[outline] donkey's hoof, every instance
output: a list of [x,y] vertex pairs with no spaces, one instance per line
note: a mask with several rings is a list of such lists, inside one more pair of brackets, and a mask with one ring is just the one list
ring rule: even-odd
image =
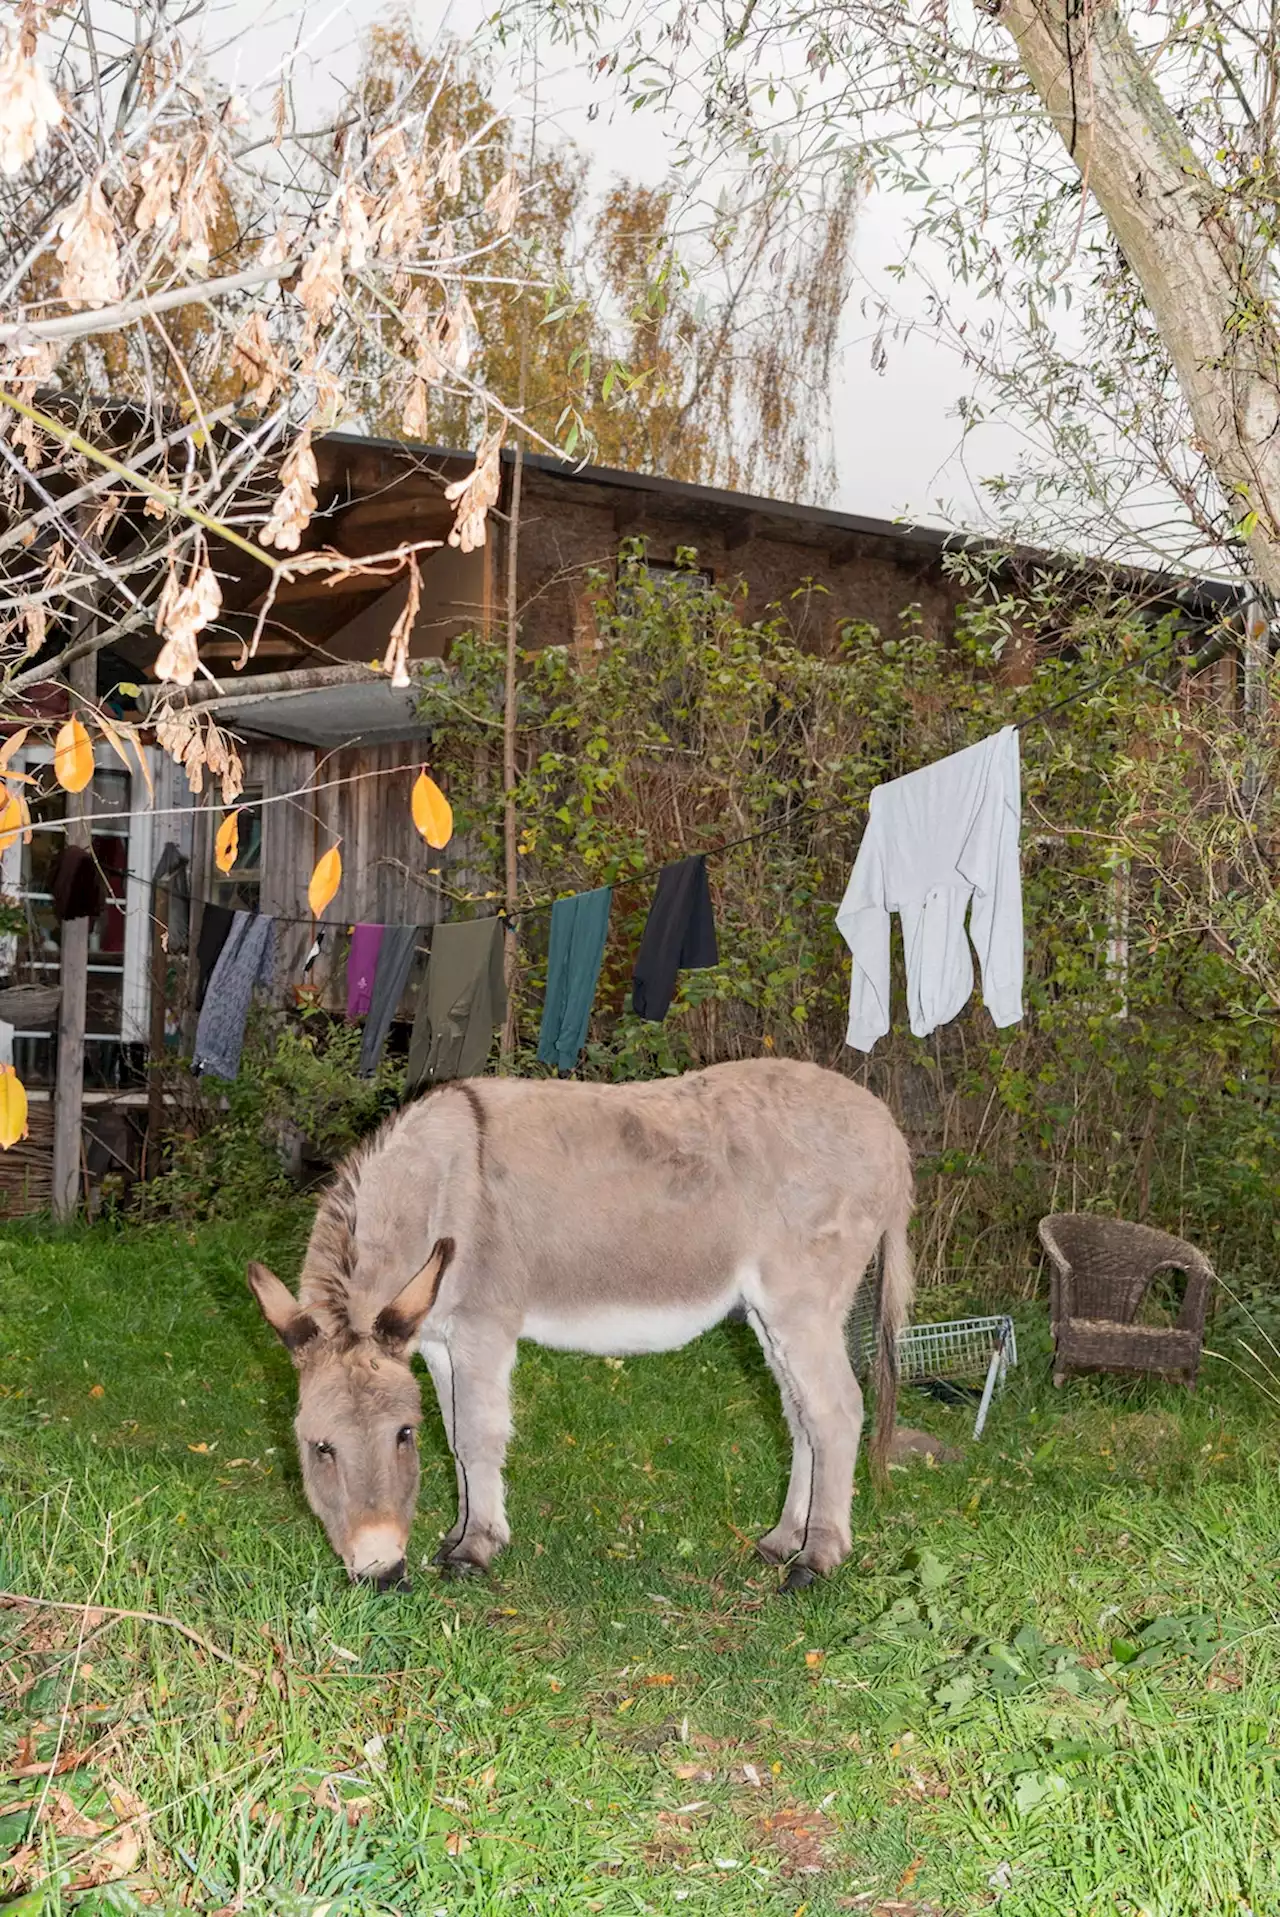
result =
[[467,1557],[439,1555],[436,1560],[441,1578],[451,1580],[459,1580],[472,1577],[482,1577],[487,1575],[489,1567]]
[[756,1539],[754,1548],[757,1555],[767,1564],[778,1565],[792,1558],[803,1542],[802,1538],[794,1535],[789,1537],[781,1532],[780,1527]]
[[820,1574],[812,1566],[802,1563],[795,1563],[790,1568],[780,1588],[783,1594],[795,1594],[808,1588],[816,1581]]

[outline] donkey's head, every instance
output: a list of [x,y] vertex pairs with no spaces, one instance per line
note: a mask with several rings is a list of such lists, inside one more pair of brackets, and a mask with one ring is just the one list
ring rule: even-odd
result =
[[306,1496],[352,1579],[373,1582],[380,1589],[405,1588],[405,1554],[420,1482],[416,1435],[421,1418],[420,1388],[408,1362],[421,1325],[430,1310],[454,1247],[451,1240],[441,1239],[423,1267],[363,1330],[353,1327],[340,1288],[323,1307],[303,1308],[278,1278],[261,1264],[249,1264],[247,1281],[263,1313],[288,1350],[299,1376],[299,1402],[295,1425]]

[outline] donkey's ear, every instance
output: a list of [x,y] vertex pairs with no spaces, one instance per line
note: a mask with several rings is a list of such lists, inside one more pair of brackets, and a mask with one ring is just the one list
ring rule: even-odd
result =
[[319,1327],[309,1313],[301,1309],[288,1289],[270,1270],[260,1263],[250,1263],[247,1269],[247,1282],[264,1316],[291,1354],[296,1356],[302,1348],[318,1335]]
[[411,1348],[423,1321],[433,1307],[441,1279],[454,1253],[454,1240],[442,1237],[436,1244],[426,1264],[379,1313],[373,1327],[373,1335],[379,1343],[402,1356]]

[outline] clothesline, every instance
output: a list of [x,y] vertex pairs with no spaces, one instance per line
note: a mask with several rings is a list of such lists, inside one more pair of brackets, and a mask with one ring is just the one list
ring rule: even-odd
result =
[[[782,818],[756,830],[718,844],[675,855],[676,859],[693,856],[715,857],[782,830],[798,817],[819,818],[837,812],[849,812],[849,801],[843,800],[819,807],[794,807]],[[352,914],[316,917],[273,912],[269,914],[278,925],[307,927],[316,930],[349,929],[355,921]],[[551,910],[559,898],[571,897],[574,893],[563,893],[514,908],[513,912],[501,905],[490,911],[475,914],[479,918],[517,919]],[[670,858],[632,873],[598,881],[620,890],[654,881],[674,860]],[[173,879],[158,879],[125,866],[110,876],[128,878],[147,886],[173,893],[176,889]],[[189,906],[207,907],[221,902],[183,892],[179,894]],[[468,898],[442,894],[456,904],[493,905],[492,897]],[[234,875],[228,875],[227,884],[235,884]]]

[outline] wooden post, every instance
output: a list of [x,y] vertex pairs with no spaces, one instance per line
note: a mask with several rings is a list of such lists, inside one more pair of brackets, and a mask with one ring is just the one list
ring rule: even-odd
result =
[[[85,1030],[90,920],[76,917],[61,926],[60,998],[54,1103],[52,1206],[55,1221],[66,1222],[74,1218],[80,1201]],[[92,807],[93,781],[78,794],[67,794],[65,844],[88,848],[92,842],[88,818]],[[97,672],[96,653],[72,662],[67,674],[72,696],[72,709],[96,696]]]
[[[503,739],[505,900],[507,912],[514,913],[518,902],[518,824],[516,811],[517,751],[518,573],[520,512],[525,442],[517,433],[507,529],[506,653]],[[502,1069],[508,1069],[515,1050],[517,1031],[518,938],[512,921],[505,935],[504,975],[507,992],[507,1011],[501,1043]],[[518,406],[523,410],[527,382],[528,327],[522,327]]]
[[146,1177],[155,1176],[158,1168],[152,1161],[163,1128],[164,1112],[164,1073],[166,1018],[166,991],[168,972],[167,933],[170,920],[170,892],[167,885],[151,887],[150,999],[148,1045],[149,1059],[148,1114],[145,1148]]

